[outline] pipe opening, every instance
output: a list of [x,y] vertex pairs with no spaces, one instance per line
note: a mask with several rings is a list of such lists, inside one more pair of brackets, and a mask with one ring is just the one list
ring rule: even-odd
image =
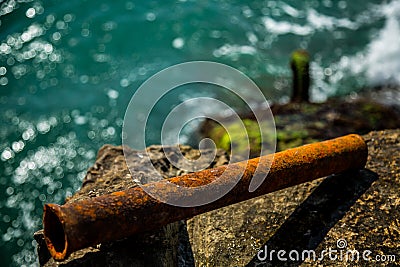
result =
[[58,259],[60,260],[65,258],[67,249],[67,242],[66,237],[62,223],[58,215],[59,211],[57,210],[58,206],[50,204],[51,205],[45,205],[44,210],[44,219],[43,217],[45,239],[48,249],[50,253],[54,259]]

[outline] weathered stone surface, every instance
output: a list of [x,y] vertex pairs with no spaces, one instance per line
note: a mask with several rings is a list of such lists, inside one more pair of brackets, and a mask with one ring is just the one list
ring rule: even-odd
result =
[[[41,265],[48,266],[174,266],[182,266],[193,265],[193,260],[186,230],[186,225],[182,222],[178,222],[167,225],[158,231],[140,234],[125,239],[80,250],[72,254],[67,260],[58,263],[51,259],[44,242],[43,232],[39,231],[34,235],[39,245],[38,250]],[[184,169],[177,169],[166,157],[175,157],[179,151],[188,159],[196,159],[200,158],[200,152],[187,146],[171,147],[150,146],[147,150],[154,167],[146,167],[143,163],[144,159],[143,155],[144,151],[129,151],[127,158],[130,167],[134,167],[134,178],[130,173],[126,163],[122,148],[109,145],[105,145],[100,149],[95,163],[88,171],[84,179],[82,188],[66,201],[77,201],[137,186],[137,181],[148,182],[156,177],[155,172],[161,173],[165,178],[174,177],[186,173],[184,163],[178,162]],[[218,150],[215,158],[210,167],[214,167],[227,163],[228,157],[224,151]],[[205,161],[214,155],[213,151],[201,151]]]
[[[324,249],[337,249],[336,243],[338,239],[346,239],[348,249],[356,249],[361,252],[366,249],[372,250],[372,256],[394,254],[399,264],[400,216],[400,166],[400,130],[389,130],[380,132],[372,132],[364,136],[368,143],[369,157],[366,169],[361,171],[340,174],[283,190],[194,217],[188,221],[188,235],[184,223],[171,224],[154,233],[146,233],[108,244],[102,244],[95,248],[89,248],[76,252],[65,262],[57,263],[52,260],[47,261],[45,248],[40,254],[48,266],[205,266],[290,266],[307,265],[340,266],[344,265],[365,266],[377,265],[377,262],[343,262],[330,260],[328,256],[315,262],[310,260],[290,262],[278,261],[275,253],[272,261],[260,262],[257,258],[258,251],[266,246],[270,250],[315,250],[317,258]],[[136,186],[126,166],[121,147],[105,146],[100,151],[95,164],[89,170],[82,187],[69,201],[100,195],[132,186]],[[170,164],[160,147],[153,146],[148,149],[157,169],[169,177],[183,173]],[[138,163],[136,180],[150,178],[151,170],[145,169],[141,166],[141,152],[132,151],[131,160]],[[194,159],[200,155],[198,151],[185,146],[179,148],[187,158]],[[225,153],[219,151],[213,163],[214,166],[227,163],[228,159]],[[176,153],[176,148],[172,148],[165,153]],[[39,232],[35,238],[39,240],[43,237]]]
[[[347,245],[343,250],[345,254],[348,249],[356,249],[361,253],[365,250],[372,250],[371,256],[392,254],[396,256],[397,264],[400,264],[400,166],[400,130],[387,130],[379,132],[372,132],[364,136],[368,144],[369,156],[366,169],[356,172],[343,173],[293,187],[197,216],[188,221],[188,229],[196,266],[295,266],[312,264],[314,266],[374,266],[381,263],[372,261],[345,262],[345,256],[340,260],[330,260],[327,255],[320,260],[279,261],[275,253],[272,260],[259,261],[257,257],[257,252],[267,246],[268,251],[281,249],[287,251],[296,250],[300,252],[300,258],[302,250],[314,250],[319,258],[323,249],[338,249],[336,242],[340,239],[346,240]],[[383,265],[394,266],[394,262],[387,262]]]

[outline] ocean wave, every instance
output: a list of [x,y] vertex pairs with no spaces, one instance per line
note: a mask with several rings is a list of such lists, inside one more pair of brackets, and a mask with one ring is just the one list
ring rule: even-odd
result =
[[383,6],[381,10],[386,17],[386,21],[384,26],[377,36],[368,46],[365,57],[365,61],[366,75],[370,83],[374,84],[391,83],[400,84],[400,44],[399,40],[400,32],[400,1],[394,1],[389,4]]
[[360,51],[353,55],[343,55],[338,62],[333,63],[329,68],[337,70],[334,74],[329,77],[330,84],[334,84],[340,82],[343,77],[347,75],[360,76],[364,76],[368,85],[373,86],[391,84],[400,85],[400,46],[399,42],[400,30],[400,1],[397,0],[381,6],[374,6],[376,15],[380,16],[385,20],[384,25],[376,35],[371,37],[370,42],[365,46],[364,50]]
[[[331,31],[337,28],[344,28],[352,30],[356,30],[359,26],[358,23],[354,22],[347,18],[338,18],[330,16],[325,15],[318,12],[314,9],[308,9],[306,13],[306,19],[303,24],[293,23],[286,21],[277,21],[268,16],[264,16],[262,19],[263,24],[268,32],[280,35],[286,34],[290,33],[303,36],[312,34],[317,31],[327,30]],[[293,17],[299,17],[302,12],[287,5],[286,4],[284,9],[285,13]]]

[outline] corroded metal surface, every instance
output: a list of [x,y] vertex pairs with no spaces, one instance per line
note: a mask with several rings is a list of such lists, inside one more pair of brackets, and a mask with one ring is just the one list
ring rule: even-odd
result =
[[[62,260],[75,250],[100,243],[123,238],[139,232],[158,228],[171,222],[191,217],[215,209],[318,178],[350,169],[359,169],[364,167],[367,159],[367,146],[361,137],[357,135],[348,135],[343,137],[304,146],[230,165],[230,168],[223,166],[144,185],[144,187],[158,188],[164,194],[166,200],[170,197],[179,198],[179,192],[164,190],[165,181],[188,187],[198,187],[216,181],[213,185],[215,190],[227,183],[232,182],[229,177],[237,177],[235,170],[240,170],[244,165],[246,169],[240,180],[230,192],[218,200],[209,204],[197,207],[189,207],[185,208],[173,206],[159,201],[151,197],[141,188],[137,187],[118,192],[89,199],[66,204],[62,206],[54,204],[47,204],[44,208],[44,227],[46,242],[51,255],[58,260]],[[257,190],[250,193],[248,189],[256,167],[269,175]],[[217,179],[226,171],[230,171],[229,175],[224,175],[224,179]]]

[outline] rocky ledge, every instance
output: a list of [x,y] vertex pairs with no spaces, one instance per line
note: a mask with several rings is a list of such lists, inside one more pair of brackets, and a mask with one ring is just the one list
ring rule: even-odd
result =
[[[155,232],[141,234],[126,239],[81,250],[71,255],[67,261],[57,263],[50,258],[44,243],[42,230],[36,233],[35,238],[39,244],[38,251],[41,265],[48,266],[251,266],[280,266],[319,265],[328,266],[347,265],[368,266],[380,264],[392,265],[400,263],[399,245],[400,233],[400,130],[385,130],[364,135],[369,151],[368,163],[364,170],[339,174],[282,190],[194,217],[186,222],[173,223]],[[121,148],[108,145],[100,149],[94,166],[88,170],[81,189],[68,201],[74,201],[137,186],[126,165]],[[147,150],[157,171],[167,178],[185,173],[170,164],[165,154],[173,155],[180,149],[187,159],[195,159],[200,156],[199,151],[186,146],[163,149],[157,146],[151,146]],[[338,254],[356,250],[360,253],[360,259],[356,262],[344,257],[333,260],[328,256],[322,257],[323,250],[335,249]],[[132,151],[130,160],[138,166],[137,178],[150,177],[153,171],[141,168],[141,151]],[[280,261],[276,256],[279,250],[300,252],[299,260]],[[220,149],[210,167],[228,163],[228,155]],[[301,252],[315,250],[316,258],[301,259]],[[386,256],[395,255],[396,263],[392,262],[393,256],[385,262],[377,262],[377,255]],[[369,261],[362,260],[361,253],[370,250]],[[273,249],[276,254],[269,255]],[[296,253],[290,254],[296,259]]]

